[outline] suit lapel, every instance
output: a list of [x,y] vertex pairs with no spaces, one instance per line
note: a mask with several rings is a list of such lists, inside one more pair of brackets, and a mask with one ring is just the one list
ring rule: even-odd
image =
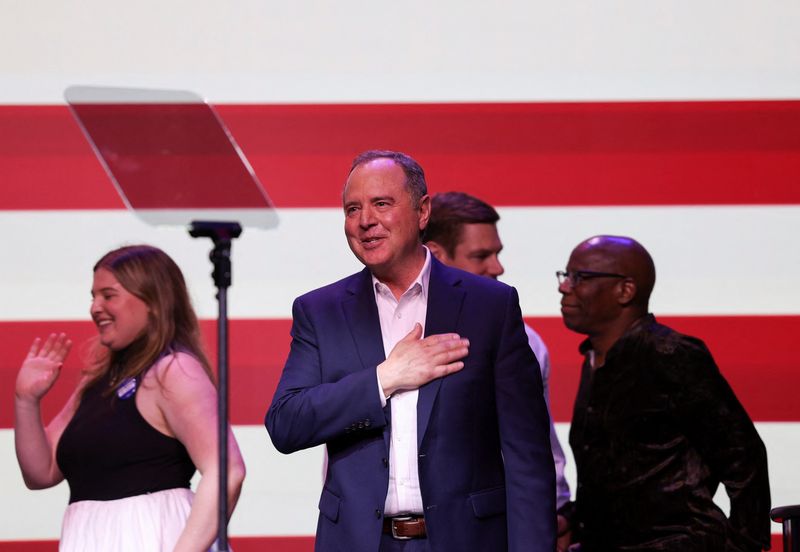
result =
[[[462,279],[457,272],[446,267],[432,257],[431,274],[429,284],[426,319],[425,336],[456,331],[465,292],[458,285]],[[420,447],[425,434],[436,399],[443,380],[438,378],[421,387],[419,391],[417,406],[417,433],[418,447]]]
[[344,315],[355,343],[356,348],[364,368],[374,367],[385,360],[379,316],[372,288],[371,274],[365,269],[354,278],[347,288],[347,292],[342,302]]
[[[352,336],[360,359],[364,369],[372,369],[385,360],[382,336],[379,316],[372,286],[372,278],[369,270],[365,269],[348,284],[346,295],[342,301],[344,316]],[[388,423],[390,420],[390,407],[388,401],[384,411]],[[388,451],[389,443],[389,431],[384,431],[384,437]]]

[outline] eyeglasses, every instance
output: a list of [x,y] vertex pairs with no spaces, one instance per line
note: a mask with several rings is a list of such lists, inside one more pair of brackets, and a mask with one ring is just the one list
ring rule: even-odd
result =
[[599,278],[626,278],[627,276],[619,274],[613,273],[590,271],[582,271],[557,271],[556,274],[559,284],[569,283],[570,287],[575,287],[579,285],[584,281]]

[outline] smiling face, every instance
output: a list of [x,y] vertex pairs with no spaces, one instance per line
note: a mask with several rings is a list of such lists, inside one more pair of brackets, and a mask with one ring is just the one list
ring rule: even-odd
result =
[[344,228],[349,247],[355,255],[376,277],[385,282],[410,283],[424,264],[424,251],[421,246],[420,233],[427,223],[430,212],[430,198],[426,195],[416,205],[406,185],[406,176],[401,166],[386,158],[378,158],[358,166],[351,172],[344,190],[343,201],[345,216]]
[[111,272],[103,268],[99,268],[95,271],[92,289],[92,301],[90,312],[92,318],[98,329],[100,341],[103,345],[114,351],[122,350],[128,346],[145,332],[149,322],[149,309],[145,302],[125,289]]

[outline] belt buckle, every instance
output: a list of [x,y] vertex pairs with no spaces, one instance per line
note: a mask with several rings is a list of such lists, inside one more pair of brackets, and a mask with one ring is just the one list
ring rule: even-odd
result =
[[395,525],[395,521],[410,521],[414,519],[414,516],[408,515],[402,516],[391,517],[391,533],[393,538],[399,540],[412,540],[414,537],[403,535],[398,535],[396,529]]

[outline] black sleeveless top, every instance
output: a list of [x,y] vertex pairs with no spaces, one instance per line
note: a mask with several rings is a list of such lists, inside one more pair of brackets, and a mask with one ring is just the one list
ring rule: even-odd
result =
[[74,416],[65,429],[57,445],[56,460],[70,487],[70,503],[85,500],[111,500],[176,488],[189,488],[195,467],[185,447],[176,439],[159,432],[144,419],[136,407],[135,401],[140,379],[128,381],[104,397],[104,393],[109,389],[109,373],[85,392]]

